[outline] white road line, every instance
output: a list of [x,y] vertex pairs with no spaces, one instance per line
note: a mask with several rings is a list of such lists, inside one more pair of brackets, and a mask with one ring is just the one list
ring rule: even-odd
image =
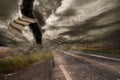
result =
[[59,67],[62,71],[66,79],[67,80],[72,80],[71,76],[69,74],[63,65],[60,65]]
[[57,64],[58,66],[59,64],[59,67],[63,74],[66,80],[73,80],[68,71],[65,69],[64,64],[67,64],[65,62],[59,54],[53,52],[53,56],[55,61]]
[[[80,54],[85,55],[96,57],[106,59],[118,61],[120,61],[120,59],[108,57],[99,55],[89,54],[79,52],[75,51],[71,51],[74,52],[76,52]],[[71,53],[71,52],[70,52],[70,53]]]
[[86,62],[88,62],[97,67],[101,67],[99,66],[103,67],[103,66],[112,71],[114,71],[118,73],[120,71],[120,67],[118,66],[110,65],[100,62],[98,62],[98,61],[87,58],[80,56],[79,56],[75,54],[69,53],[71,52],[61,51],[64,53],[68,55],[78,59],[83,60]]

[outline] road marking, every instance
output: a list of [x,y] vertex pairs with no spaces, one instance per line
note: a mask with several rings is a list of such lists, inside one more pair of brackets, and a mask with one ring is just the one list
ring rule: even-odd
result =
[[80,54],[85,55],[96,57],[106,59],[118,61],[120,61],[120,59],[108,57],[104,56],[91,54],[81,53],[76,51],[72,51],[72,52],[76,52]]
[[58,66],[59,64],[59,67],[63,74],[66,80],[72,80],[72,78],[69,74],[69,72],[65,69],[64,64],[67,64],[65,62],[60,55],[54,52],[53,51],[53,56],[55,61],[57,64]]
[[60,65],[59,67],[62,71],[66,79],[67,80],[72,80],[71,76],[69,74],[63,65]]

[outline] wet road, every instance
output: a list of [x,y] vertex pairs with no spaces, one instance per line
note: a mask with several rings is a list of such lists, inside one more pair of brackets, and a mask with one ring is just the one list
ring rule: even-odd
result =
[[74,51],[66,51],[68,52],[62,51],[58,51],[60,52],[53,52],[53,54],[55,62],[55,69],[54,67],[53,73],[52,80],[120,80],[120,60],[118,56],[120,55],[116,55],[116,57],[111,54],[111,56],[106,54],[89,53],[78,51],[80,52]]

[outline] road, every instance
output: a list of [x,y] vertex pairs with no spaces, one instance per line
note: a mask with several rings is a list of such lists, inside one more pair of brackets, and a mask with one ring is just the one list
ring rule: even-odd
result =
[[120,80],[120,58],[119,54],[104,54],[94,53],[90,53],[79,51],[58,51],[60,52],[56,51],[58,52],[53,52],[53,55],[55,63],[55,67],[53,71],[52,80]]

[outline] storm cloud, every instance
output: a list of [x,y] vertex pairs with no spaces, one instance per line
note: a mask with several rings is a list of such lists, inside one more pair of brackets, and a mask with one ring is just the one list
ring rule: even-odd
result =
[[[46,20],[46,25],[42,28],[46,29],[45,33],[43,34],[43,38],[46,39],[54,39],[59,37],[63,37],[65,38],[72,43],[87,43],[85,44],[92,43],[105,43],[112,44],[116,45],[120,43],[119,40],[120,42],[119,34],[120,36],[120,9],[120,0],[62,0],[62,3],[61,0],[36,0],[35,5],[35,10],[38,14],[37,13],[37,18],[39,18],[39,14],[41,14],[43,15],[45,20]],[[7,24],[6,21],[11,21],[16,18],[20,16],[19,12],[21,11],[19,10],[20,4],[19,0],[1,0],[0,5],[0,20],[1,24],[3,21],[6,25]]]
[[19,9],[19,1],[21,0],[0,0],[0,20],[5,21],[17,15],[18,15]]
[[[110,42],[110,44],[114,44],[114,42],[120,40],[119,38],[120,32],[119,34],[120,28],[120,10],[119,12],[120,5],[120,1],[118,0],[82,0],[63,0],[62,3],[62,5],[57,9],[55,13],[54,13],[50,16],[49,17],[46,22],[47,22],[47,25],[43,28],[47,29],[47,30],[45,34],[46,35],[48,36],[44,38],[53,38],[61,36],[73,42],[88,43],[99,42],[103,43],[101,42],[107,41],[105,42]],[[118,35],[118,38],[113,39],[112,36],[114,36],[117,31],[116,38]],[[60,31],[58,35],[57,31]]]

